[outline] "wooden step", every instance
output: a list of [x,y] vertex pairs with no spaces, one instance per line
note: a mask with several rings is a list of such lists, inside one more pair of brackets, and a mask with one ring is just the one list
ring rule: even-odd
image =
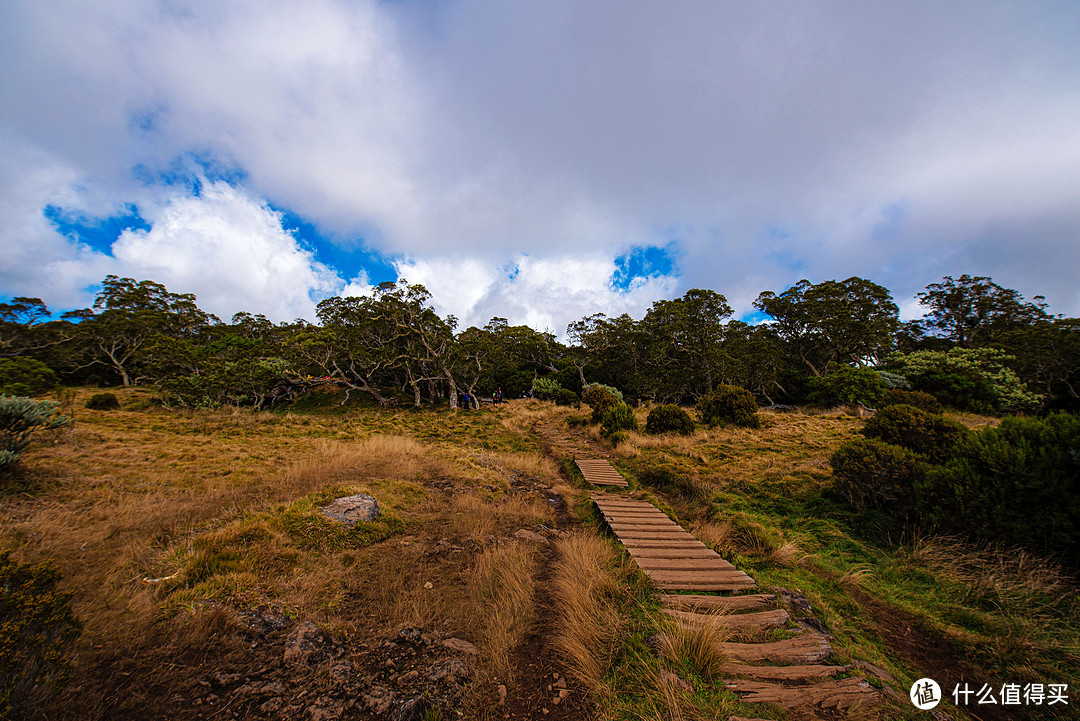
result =
[[774,605],[778,600],[777,596],[773,594],[753,594],[734,596],[714,596],[682,594],[678,595],[662,595],[660,599],[663,605],[684,610],[708,610],[712,609],[732,611],[741,610],[758,610],[767,608]]
[[730,658],[746,663],[762,663],[811,664],[821,662],[833,652],[822,633],[808,632],[789,639],[774,642],[756,643],[723,642],[719,644],[719,650]]
[[717,623],[734,630],[768,629],[783,627],[789,620],[789,616],[786,610],[780,609],[738,614],[716,613],[708,614],[696,613],[665,608],[661,610],[666,614],[693,627],[703,625],[707,623]]
[[628,551],[634,560],[649,558],[681,559],[714,558],[719,557],[711,550],[704,547],[689,547],[675,548],[653,547],[633,547],[627,546]]
[[706,558],[688,559],[684,558],[676,559],[664,559],[649,557],[644,558],[632,556],[639,567],[645,570],[667,571],[665,570],[710,571],[726,572],[736,570],[727,562],[719,558]]
[[703,544],[695,539],[620,539],[629,552],[633,552],[639,549],[693,549],[711,551]]
[[721,582],[751,580],[746,574],[736,569],[722,569],[720,570],[645,570],[646,574],[654,581],[663,582],[692,582],[697,581],[708,582],[712,581]]
[[625,531],[615,534],[621,541],[632,540],[675,541],[697,541],[694,537],[684,531],[676,529],[666,531],[662,530],[656,530],[644,531],[640,530],[630,531]]
[[691,582],[654,582],[659,589],[667,591],[741,591],[756,588],[756,584],[752,579],[748,581],[708,582],[699,581]]
[[881,695],[863,679],[858,677],[851,677],[842,679],[826,681],[810,685],[792,686],[766,682],[735,680],[727,682],[726,686],[740,695],[742,701],[749,703],[774,703],[788,710],[804,707],[814,707],[822,709],[846,711],[858,706],[867,707],[877,704],[882,700]]
[[724,673],[733,676],[743,676],[758,680],[786,681],[790,682],[807,681],[829,677],[852,669],[851,665],[836,666],[822,665],[804,665],[766,666],[738,664],[731,663],[724,666]]

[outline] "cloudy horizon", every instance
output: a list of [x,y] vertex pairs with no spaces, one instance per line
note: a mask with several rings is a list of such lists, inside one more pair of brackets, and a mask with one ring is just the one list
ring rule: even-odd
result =
[[913,295],[945,275],[985,275],[1030,297],[1044,295],[1052,312],[1080,316],[1080,49],[1080,6],[1066,2],[680,4],[595,2],[497,3],[463,0],[308,0],[16,2],[0,7],[0,297],[39,296],[53,309],[87,307],[105,274],[150,279],[198,297],[200,306],[226,319],[241,309],[281,320],[314,319],[314,303],[329,295],[366,293],[374,283],[402,278],[428,286],[439,313],[453,313],[465,328],[498,316],[562,334],[569,322],[595,312],[641,316],[653,301],[700,287],[722,292],[742,317],[761,291],[858,275],[888,287],[907,318],[918,314]]

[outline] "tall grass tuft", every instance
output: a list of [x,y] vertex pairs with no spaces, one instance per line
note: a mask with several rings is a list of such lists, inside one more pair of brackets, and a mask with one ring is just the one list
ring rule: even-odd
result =
[[587,535],[573,535],[558,542],[556,546],[557,558],[553,566],[551,579],[556,617],[553,643],[563,661],[586,689],[595,693],[604,689],[604,677],[618,641],[621,620],[615,596],[618,590],[614,570],[614,553],[610,546],[600,538]]

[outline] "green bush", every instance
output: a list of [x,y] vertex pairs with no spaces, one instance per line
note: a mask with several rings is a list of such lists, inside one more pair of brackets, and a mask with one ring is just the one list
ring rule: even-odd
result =
[[593,388],[599,389],[614,397],[619,402],[623,401],[624,397],[622,392],[612,386],[596,383],[592,383],[586,385],[583,389],[583,391]]
[[1044,397],[1030,391],[1024,383],[1008,365],[1016,359],[997,348],[963,348],[955,347],[946,352],[938,351],[918,351],[907,354],[895,353],[887,357],[887,367],[907,378],[914,389],[930,393],[947,405],[976,412],[1010,412],[1038,407]]
[[830,458],[836,483],[836,490],[846,496],[849,502],[861,513],[876,508],[894,515],[904,515],[915,504],[915,486],[927,473],[927,465],[912,452],[902,447],[874,440],[858,439],[843,444]]
[[915,407],[930,413],[939,414],[943,412],[944,408],[940,402],[933,396],[925,392],[896,389],[887,389],[882,399],[878,404],[879,409],[885,407],[904,404]]
[[603,435],[604,434],[609,436],[617,431],[628,430],[638,430],[638,424],[637,419],[632,409],[625,403],[619,402],[604,412],[601,423]]
[[692,434],[695,429],[695,424],[692,418],[685,410],[674,404],[667,404],[656,407],[649,412],[646,422],[646,432],[652,434],[674,432],[686,435]]
[[86,402],[85,407],[92,410],[110,410],[120,408],[117,397],[113,393],[107,392],[103,393],[95,394]]
[[629,436],[626,431],[617,431],[608,435],[608,439],[612,444],[616,446],[628,440]]
[[907,391],[911,390],[911,384],[904,376],[883,370],[876,370],[882,383],[887,390],[898,390]]
[[0,394],[19,396],[28,396],[54,389],[58,384],[58,379],[55,373],[43,363],[35,359],[23,357],[0,358]]
[[720,385],[714,392],[700,398],[696,406],[701,418],[702,422],[710,426],[731,424],[745,427],[760,428],[760,421],[757,415],[757,404],[752,394],[744,388],[728,385]]
[[880,409],[875,416],[867,422],[862,431],[865,436],[903,447],[924,456],[934,463],[942,463],[950,458],[956,446],[971,434],[962,424],[908,405],[901,404]]
[[1021,545],[1037,551],[1062,556],[1074,567],[1080,563],[1080,415],[1056,414],[1043,418],[1005,418],[998,427],[987,428],[971,436],[956,449],[955,457],[929,474],[919,488],[919,502],[925,518],[944,530],[1011,545]]
[[59,403],[54,401],[38,400],[14,396],[0,396],[0,469],[16,462],[29,444],[31,436],[35,431],[54,429],[68,424],[71,419],[58,414]]
[[579,404],[579,398],[577,394],[571,390],[563,388],[556,393],[555,398],[556,405],[563,406],[573,406]]
[[860,403],[872,407],[876,406],[887,388],[881,376],[878,372],[868,368],[841,366],[824,376],[813,378],[808,385],[808,400],[813,406],[830,407],[840,405],[854,405]]
[[0,718],[29,716],[66,683],[69,671],[68,655],[81,630],[81,623],[72,612],[69,594],[58,591],[57,584],[61,576],[58,568],[51,563],[23,564],[13,559],[9,550],[0,551]]
[[550,400],[555,399],[558,393],[562,388],[556,380],[544,377],[538,377],[533,380],[532,385],[532,393],[534,398],[545,400]]
[[592,418],[593,422],[600,422],[606,412],[620,402],[617,397],[598,384],[593,384],[586,387],[582,393],[582,401],[592,408]]

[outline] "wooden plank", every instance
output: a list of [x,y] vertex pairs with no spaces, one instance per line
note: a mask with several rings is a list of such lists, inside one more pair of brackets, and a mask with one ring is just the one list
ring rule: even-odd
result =
[[687,583],[694,582],[720,582],[751,580],[746,574],[735,569],[722,570],[681,571],[653,570],[643,569],[648,576],[655,581],[662,582]]
[[746,663],[814,664],[822,661],[833,652],[822,633],[808,632],[789,639],[774,642],[756,643],[725,642],[718,644],[719,650],[730,658]]
[[676,540],[654,539],[628,539],[624,538],[620,540],[629,552],[639,549],[686,549],[709,550],[705,545],[695,539],[680,539]]
[[673,558],[637,557],[632,555],[635,561],[642,569],[655,570],[696,570],[721,571],[726,572],[730,571],[739,572],[730,564],[719,557],[711,558]]
[[683,583],[661,582],[655,584],[660,590],[674,591],[679,591],[683,590],[692,591],[740,591],[755,588],[756,585],[752,579],[747,582],[743,581],[735,582],[705,582]]
[[707,548],[694,546],[674,548],[660,547],[633,547],[627,546],[627,551],[635,560],[647,558],[683,559],[706,558],[713,558],[718,557],[716,553]]
[[884,698],[863,679],[858,677],[851,677],[802,686],[789,686],[781,684],[753,681],[730,681],[725,685],[740,695],[743,701],[749,703],[773,703],[789,710],[797,708],[814,707],[825,709],[846,711],[855,707],[868,707],[880,703]]
[[700,626],[709,623],[716,623],[735,630],[765,629],[783,627],[789,620],[789,616],[786,610],[782,609],[739,614],[721,613],[703,614],[664,608],[661,612],[691,626]]
[[740,664],[725,664],[724,669],[725,674],[733,676],[744,676],[752,679],[765,680],[798,681],[824,678],[852,670],[852,665],[835,666],[827,665],[798,665],[776,666],[763,666]]
[[774,594],[752,594],[733,596],[713,596],[686,594],[678,595],[661,595],[661,602],[666,606],[686,610],[707,610],[711,609],[732,611],[741,610],[758,610],[767,608],[774,605],[778,601],[778,597]]
[[630,540],[676,540],[695,541],[694,537],[684,531],[674,529],[670,531],[626,531],[616,534],[621,541]]

